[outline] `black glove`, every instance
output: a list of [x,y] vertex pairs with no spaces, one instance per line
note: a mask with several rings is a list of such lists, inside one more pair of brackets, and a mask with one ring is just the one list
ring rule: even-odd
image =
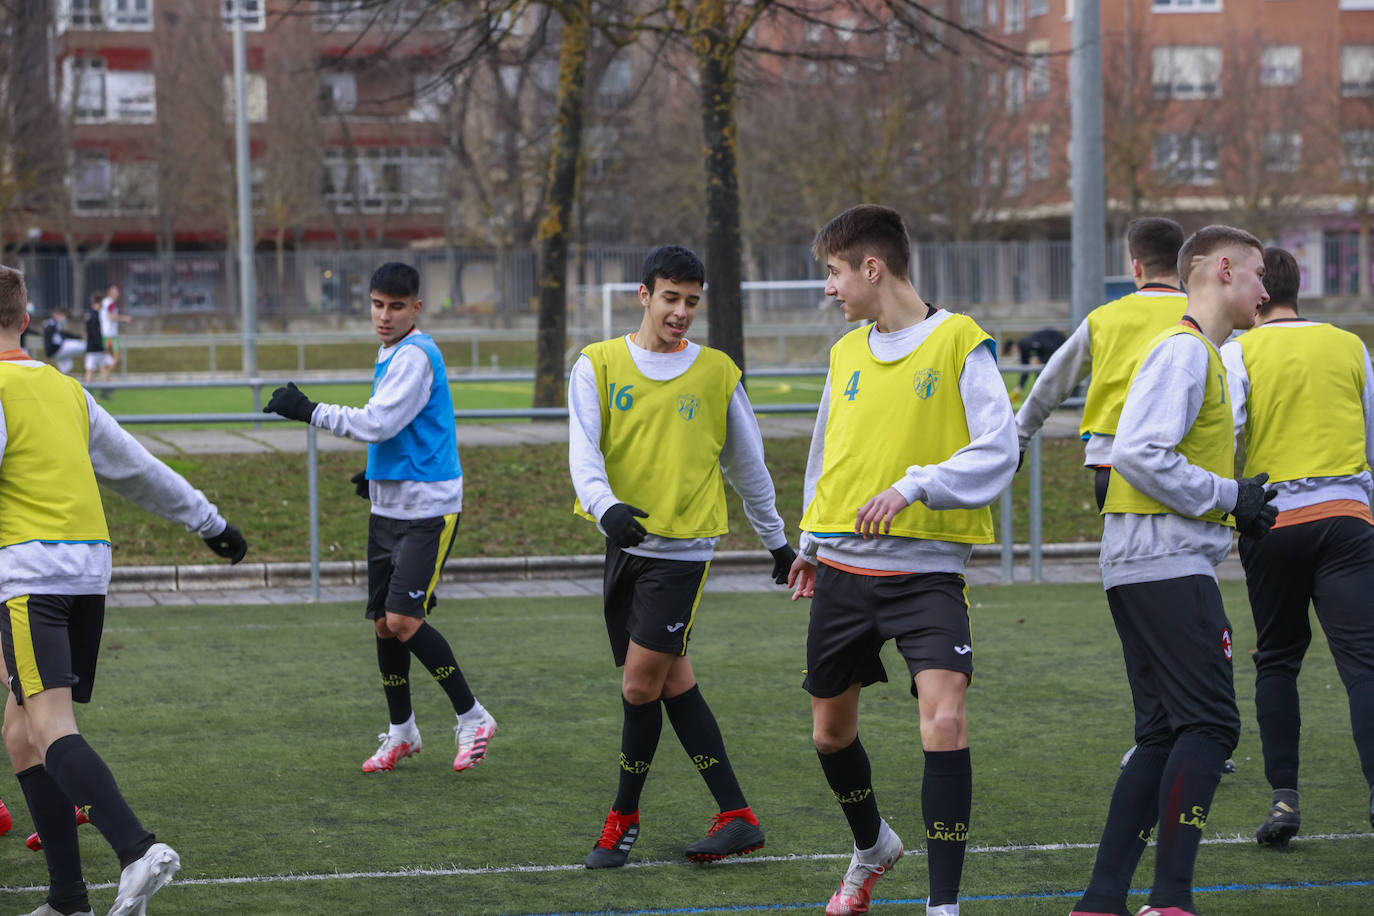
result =
[[647,535],[647,531],[635,518],[648,518],[648,512],[624,503],[618,503],[606,510],[600,521],[601,526],[613,543],[622,548],[632,547],[641,543]]
[[243,559],[249,547],[241,532],[231,524],[227,524],[225,529],[221,534],[203,539],[207,545],[216,555],[230,560],[230,565],[234,565]]
[[286,418],[309,422],[316,406],[315,402],[311,401],[297,387],[292,381],[285,386],[275,389],[268,403],[263,409],[263,413],[276,413]]
[[356,494],[363,499],[370,499],[370,491],[365,469],[350,477],[350,482],[354,485]]
[[1016,472],[1020,472],[1022,468],[1025,459],[1026,453],[1026,449],[1021,449],[1019,452],[1018,463],[1016,467]]
[[787,543],[769,551],[774,560],[774,566],[771,574],[775,584],[785,585],[791,568],[796,558],[796,553]]
[[1237,530],[1241,535],[1257,539],[1263,537],[1273,525],[1277,516],[1277,509],[1270,504],[1277,494],[1275,489],[1267,489],[1263,486],[1268,479],[1268,473],[1261,473],[1254,477],[1237,479],[1238,489],[1236,504],[1233,514]]

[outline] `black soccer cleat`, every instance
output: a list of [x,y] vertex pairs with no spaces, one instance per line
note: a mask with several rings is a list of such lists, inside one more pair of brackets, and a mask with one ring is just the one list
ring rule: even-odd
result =
[[685,854],[689,860],[696,862],[718,861],[732,855],[741,855],[762,848],[765,840],[764,833],[750,807],[721,812],[715,815],[708,835],[686,847]]
[[636,840],[639,832],[639,814],[637,810],[626,815],[611,808],[599,839],[585,861],[585,867],[589,869],[623,867]]
[[1279,792],[1275,793],[1276,797],[1265,819],[1256,832],[1256,841],[1263,846],[1286,847],[1290,839],[1298,833],[1300,826],[1300,814],[1296,790],[1281,790],[1284,794],[1279,798]]

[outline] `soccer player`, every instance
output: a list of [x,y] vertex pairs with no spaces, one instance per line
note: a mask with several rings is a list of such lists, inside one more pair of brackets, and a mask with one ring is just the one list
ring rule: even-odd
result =
[[574,364],[569,380],[569,461],[578,514],[597,523],[607,539],[603,589],[605,621],[615,664],[622,667],[623,720],[618,789],[600,836],[585,862],[587,868],[623,867],[640,830],[639,798],[659,741],[664,712],[719,808],[708,835],[685,848],[692,861],[712,861],[762,848],[765,836],[733,772],[716,719],[699,689],[687,649],[717,538],[727,530],[723,477],[741,494],[747,518],[774,559],[772,578],[781,586],[794,557],[775,506],[775,490],[765,463],[761,436],[737,366],[725,353],[686,340],[702,295],[705,271],[696,253],[679,246],[662,246],[646,258],[638,294],[644,312],[637,332],[587,346]]
[[1100,562],[1108,602],[1122,646],[1134,707],[1136,748],[1117,778],[1089,887],[1074,909],[1075,916],[1125,915],[1128,884],[1157,822],[1154,885],[1144,914],[1187,915],[1192,908],[1192,879],[1199,842],[1224,764],[1238,741],[1240,724],[1233,688],[1231,631],[1213,569],[1230,553],[1232,525],[1248,538],[1262,537],[1276,516],[1263,474],[1234,481],[1234,440],[1224,367],[1217,349],[1235,329],[1249,327],[1266,298],[1262,244],[1250,233],[1217,224],[1195,232],[1182,246],[1178,260],[1180,276],[1188,291],[1188,309],[1182,320],[1149,343],[1130,382],[1113,445]]
[[59,308],[53,311],[43,325],[42,330],[45,356],[53,361],[62,375],[71,372],[76,355],[85,353],[85,343],[83,337],[67,333],[64,326],[66,315],[65,309]]
[[101,330],[106,351],[110,357],[110,368],[116,366],[121,356],[121,349],[119,339],[119,324],[131,321],[130,316],[121,314],[118,307],[121,294],[118,285],[111,284],[108,288],[106,294],[100,301],[100,314]]
[[[1369,503],[1374,484],[1369,467],[1374,460],[1374,378],[1367,349],[1357,336],[1327,324],[1303,319],[1298,312],[1299,270],[1293,255],[1278,247],[1264,252],[1264,282],[1270,298],[1259,312],[1257,327],[1220,348],[1229,383],[1236,431],[1246,445],[1246,474],[1268,471],[1277,491],[1275,529],[1261,541],[1242,535],[1239,543],[1257,635],[1255,699],[1266,775],[1272,790],[1272,806],[1255,836],[1261,845],[1285,845],[1301,826],[1298,793],[1300,712],[1297,678],[1312,636],[1307,607],[1314,606],[1348,696],[1353,735],[1366,782],[1374,788],[1374,619],[1367,607],[1374,590],[1374,526]],[[1371,787],[1370,818],[1374,827],[1374,791]]]
[[26,322],[23,274],[0,266],[0,651],[9,686],[2,737],[42,842],[50,879],[48,899],[32,916],[91,913],[81,865],[72,805],[84,810],[118,856],[122,870],[112,914],[142,914],[148,899],[180,869],[178,853],[139,823],[108,768],[76,728],[73,704],[91,701],[111,565],[111,549],[97,479],[144,508],[200,534],[214,553],[237,564],[248,548],[240,532],[226,522],[203,494],[150,454],[109,416],[76,382],[18,349],[19,332]]
[[[100,309],[101,295],[93,292],[85,320],[86,344],[84,362],[84,379],[86,386],[90,385],[96,372],[99,371],[101,381],[108,381],[113,363],[113,358],[106,350]],[[101,389],[101,397],[108,397],[110,389]]]
[[896,210],[863,204],[837,215],[818,232],[812,250],[827,265],[827,294],[835,299],[848,321],[873,321],[848,333],[832,347],[805,476],[801,552],[788,575],[795,599],[812,598],[803,687],[812,695],[813,739],[824,775],[853,832],[852,862],[826,909],[827,914],[867,913],[874,883],[904,855],[903,843],[879,814],[868,756],[858,736],[860,688],[888,678],[878,655],[883,643],[892,638],[906,662],[918,708],[924,767],[921,795],[929,869],[928,915],[955,916],[971,813],[972,775],[964,697],[974,669],[965,570],[974,543],[990,543],[994,536],[989,505],[1010,482],[1018,460],[1015,426],[1007,391],[997,367],[994,342],[972,319],[927,305],[909,280],[910,238]]
[[371,319],[380,342],[371,397],[362,408],[312,402],[292,383],[276,389],[263,412],[273,412],[368,444],[367,468],[352,481],[371,502],[368,535],[368,598],[364,617],[373,621],[382,686],[389,713],[390,729],[378,736],[380,747],[361,765],[364,773],[393,770],[398,760],[420,753],[422,742],[412,708],[409,676],[412,653],[448,695],[456,715],[454,771],[463,771],[482,763],[498,724],[473,694],[446,638],[426,620],[435,603],[434,590],[455,538],[462,506],[463,485],[450,390],[443,356],[433,339],[414,324],[423,307],[419,273],[410,265],[389,261],[375,270],[370,283]]
[[1129,381],[1142,348],[1163,330],[1176,324],[1185,312],[1186,298],[1179,283],[1177,257],[1185,235],[1175,221],[1154,216],[1134,219],[1127,229],[1127,243],[1137,291],[1094,309],[1046,363],[1016,415],[1021,452],[1050,415],[1091,371],[1080,432],[1085,442],[1085,465],[1095,470],[1095,496],[1101,510],[1109,478],[1112,443]]

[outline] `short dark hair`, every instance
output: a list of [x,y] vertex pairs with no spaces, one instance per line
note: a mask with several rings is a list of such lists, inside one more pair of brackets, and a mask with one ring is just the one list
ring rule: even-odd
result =
[[1293,308],[1296,312],[1301,282],[1301,273],[1295,257],[1283,248],[1272,246],[1265,249],[1263,254],[1265,271],[1263,283],[1270,298],[1260,309],[1261,314],[1274,306],[1285,306]]
[[903,277],[909,277],[911,244],[909,235],[899,213],[894,209],[880,205],[862,204],[851,208],[833,218],[818,231],[812,246],[813,255],[821,261],[831,255],[839,256],[853,268],[857,268],[865,257],[872,255],[883,260],[890,270]]
[[704,264],[694,251],[683,246],[675,245],[663,245],[651,251],[643,265],[641,282],[652,295],[656,280],[660,278],[676,282],[695,283],[705,285],[705,271]]
[[1177,266],[1180,279],[1186,286],[1196,261],[1212,254],[1221,248],[1248,246],[1263,254],[1265,248],[1257,237],[1242,229],[1214,223],[1190,235],[1178,253]]
[[97,308],[101,306],[103,302],[103,294],[99,291],[95,291],[91,293],[90,300],[90,307]]
[[1160,217],[1141,217],[1131,221],[1127,229],[1127,243],[1131,258],[1140,262],[1147,274],[1172,273],[1178,269],[1178,253],[1184,242],[1184,234],[1180,225],[1171,219]]
[[387,262],[376,269],[370,278],[369,291],[376,291],[392,297],[418,298],[420,290],[420,277],[418,271],[410,265],[399,262]]
[[17,331],[22,325],[27,309],[28,298],[23,273],[13,268],[0,266],[0,330]]

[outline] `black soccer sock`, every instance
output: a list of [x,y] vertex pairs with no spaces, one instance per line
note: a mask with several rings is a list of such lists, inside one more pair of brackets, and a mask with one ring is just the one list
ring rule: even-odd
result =
[[17,774],[29,812],[41,841],[50,881],[48,904],[64,914],[91,910],[83,875],[73,804],[63,793],[43,766],[37,765]]
[[1212,800],[1222,775],[1222,769],[1229,752],[1227,747],[1211,738],[1195,732],[1185,732],[1177,739],[1162,773],[1158,799],[1160,817],[1157,837],[1155,879],[1148,904],[1157,907],[1174,906],[1192,911],[1192,884],[1197,852]]
[[663,703],[671,723],[683,747],[701,774],[721,811],[735,810],[746,807],[747,803],[728,759],[717,722],[698,687],[695,683],[690,689],[674,697],[664,699]]
[[877,842],[881,826],[881,818],[872,786],[871,767],[869,759],[857,735],[855,740],[845,748],[828,754],[817,751],[818,758],[833,796],[840,805],[853,835],[855,848],[862,850],[871,849]]
[[377,640],[377,655],[382,684],[392,726],[408,722],[413,714],[408,676],[409,675],[411,654],[407,646],[395,637],[383,638],[379,636]]
[[456,713],[462,715],[471,710],[475,704],[475,699],[458,665],[449,643],[438,631],[426,622],[422,624],[404,644],[431,674],[448,696]]
[[1115,785],[1088,889],[1074,909],[1087,912],[1126,912],[1126,902],[1131,881],[1158,817],[1160,779],[1170,753],[1167,748],[1152,746],[1137,746],[1121,773]]
[[957,903],[971,813],[972,781],[971,756],[968,748],[951,751],[926,751],[921,794],[922,810],[926,831],[929,877],[929,906]]
[[630,814],[638,810],[640,797],[661,735],[662,710],[658,699],[644,704],[633,704],[622,695],[623,717],[621,750],[619,759],[620,771],[616,798],[612,807],[621,814]]
[[1294,677],[1284,674],[1266,674],[1257,678],[1255,700],[1266,778],[1272,788],[1298,788],[1299,754],[1299,741],[1301,722],[1298,687]]
[[48,747],[44,762],[46,770],[66,798],[76,805],[86,809],[89,818],[105,838],[119,858],[121,869],[137,861],[155,841],[154,835],[143,827],[123,797],[110,771],[102,759],[78,733],[60,737]]
[[1366,680],[1349,687],[1348,694],[1352,734],[1367,784],[1374,787],[1374,680]]

